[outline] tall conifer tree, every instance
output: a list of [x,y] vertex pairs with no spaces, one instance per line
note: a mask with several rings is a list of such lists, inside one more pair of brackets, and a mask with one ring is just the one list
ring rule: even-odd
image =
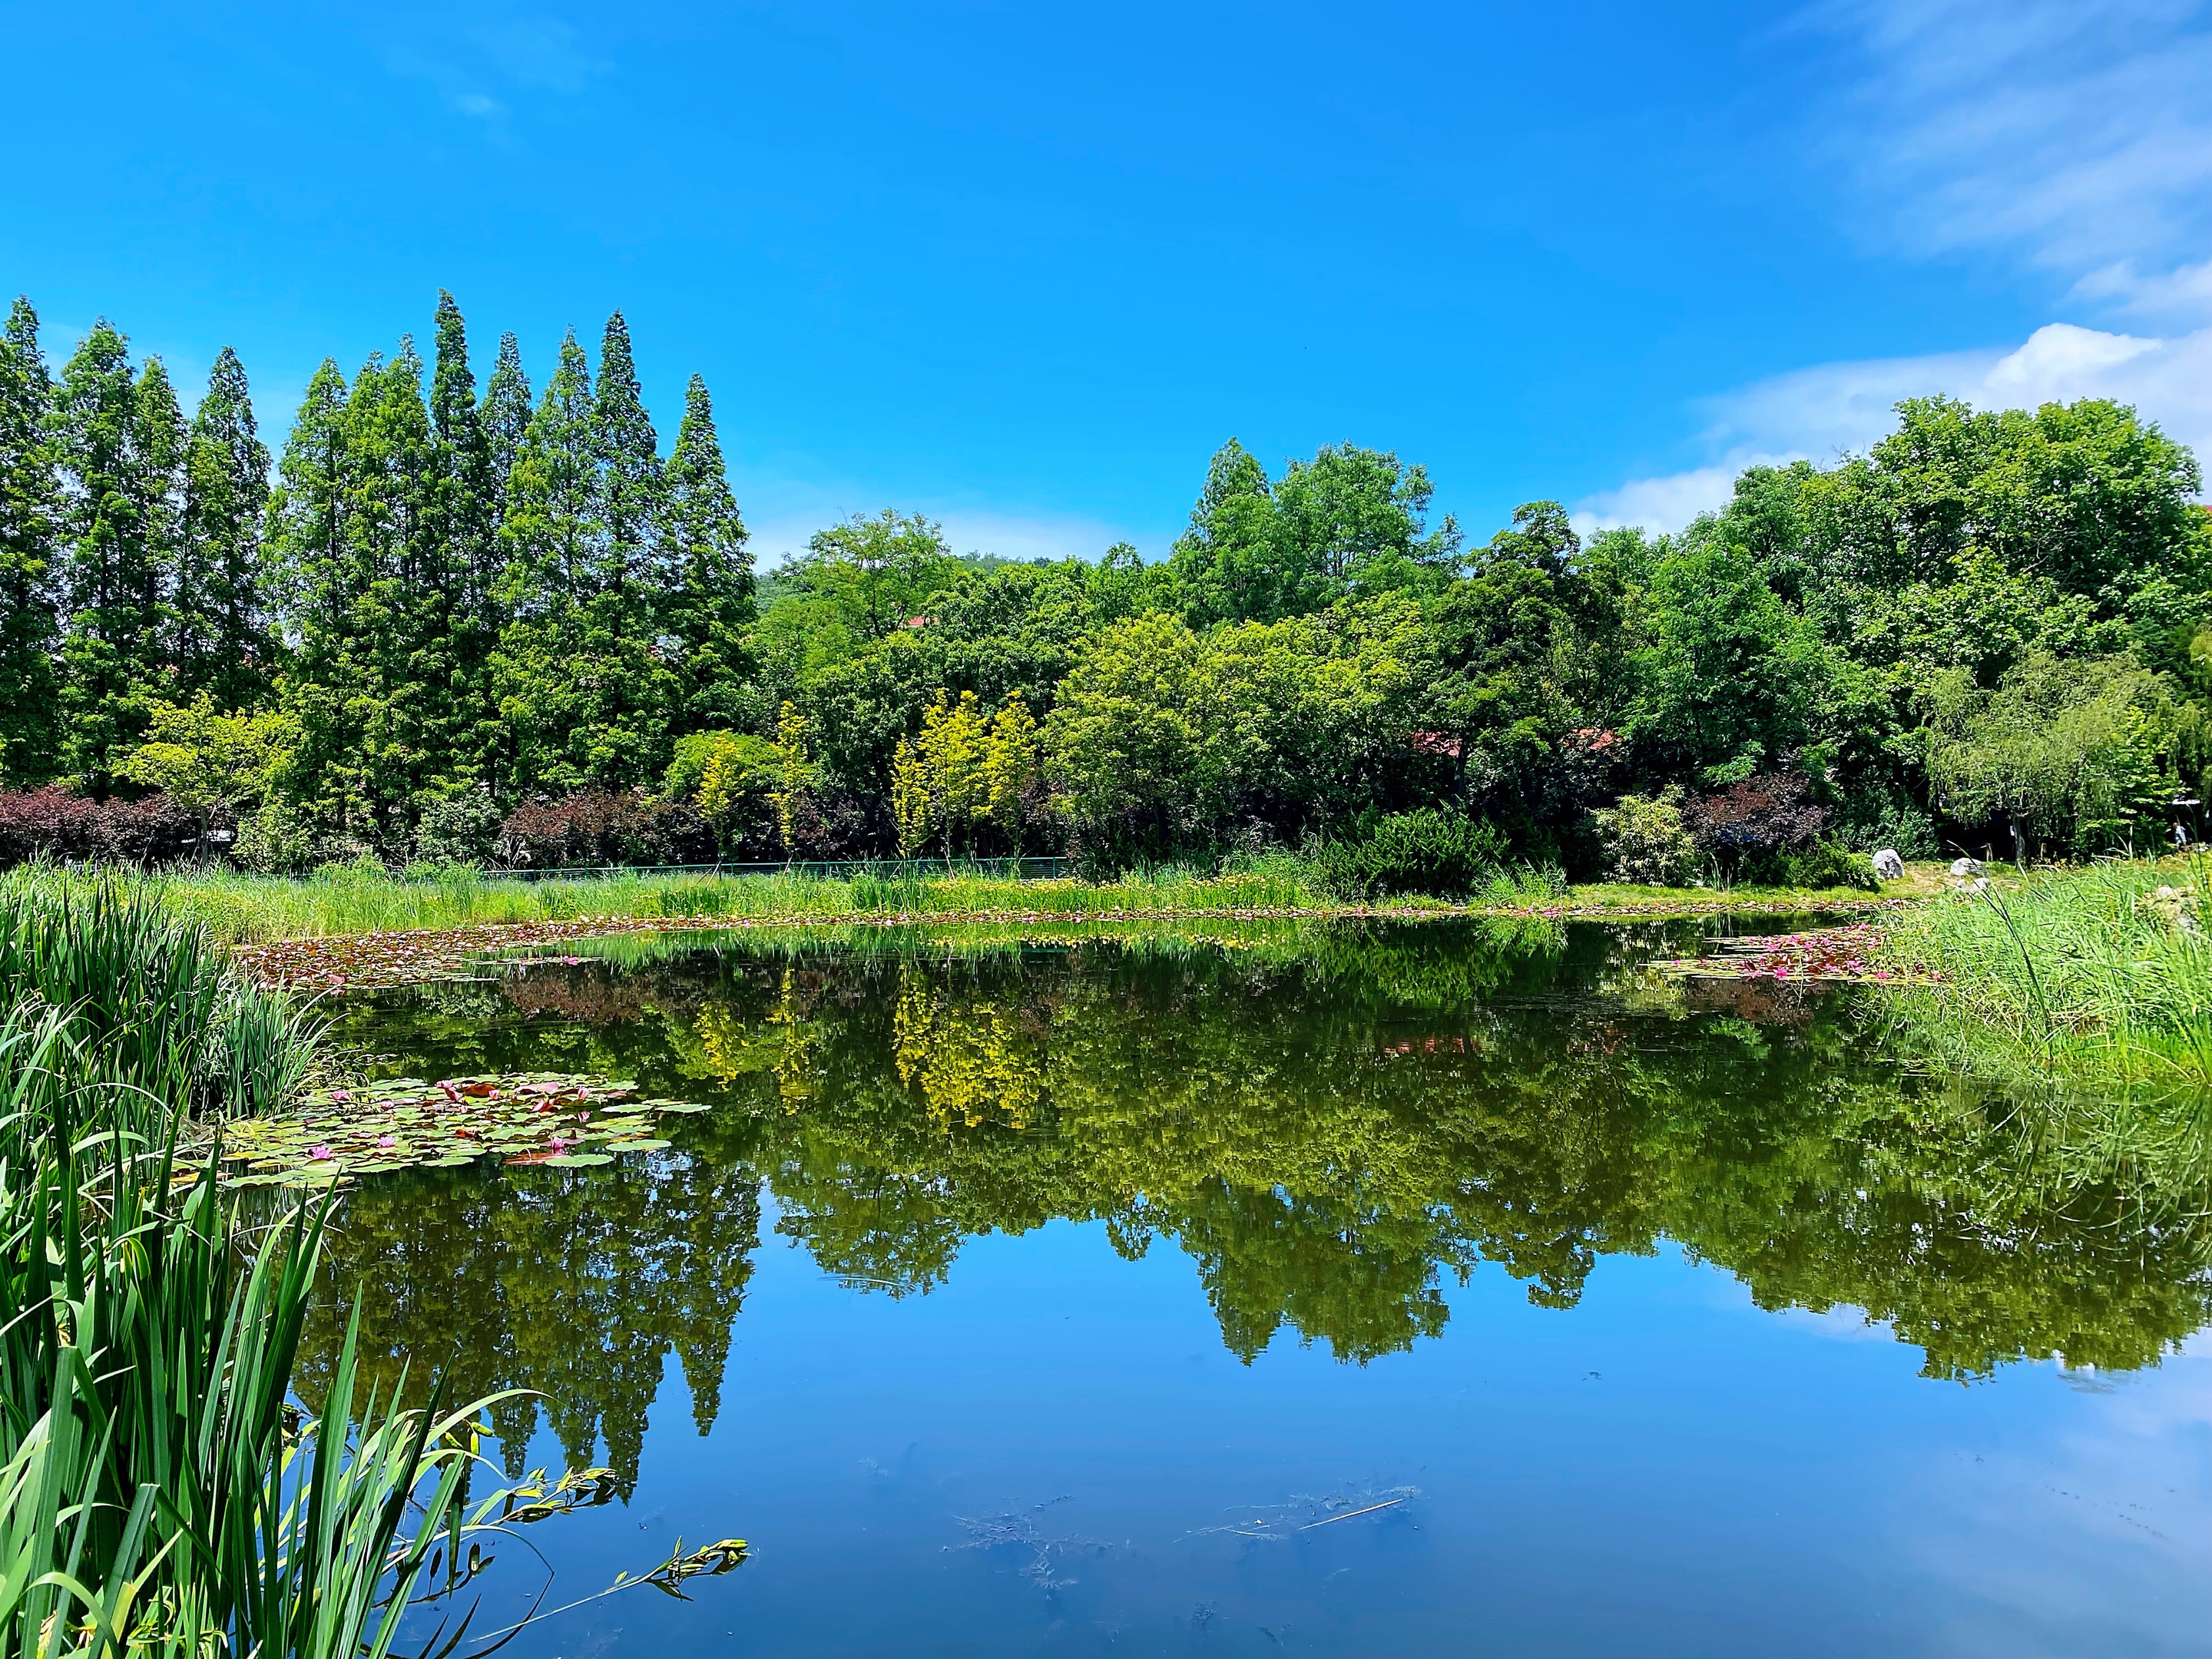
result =
[[266,518],[273,594],[289,656],[279,688],[283,705],[297,723],[301,735],[287,787],[296,806],[307,817],[335,823],[343,809],[326,763],[346,742],[345,683],[352,678],[353,603],[357,586],[348,552],[349,459],[347,450],[349,387],[335,362],[326,358],[312,376],[278,464]]
[[222,709],[251,708],[264,702],[273,689],[273,642],[266,631],[260,585],[261,528],[270,492],[268,451],[259,439],[245,372],[234,352],[226,345],[218,356],[192,422],[186,446],[181,546],[172,603],[175,621],[173,649],[179,702],[205,690]]
[[494,659],[493,685],[509,743],[507,783],[517,793],[566,793],[594,781],[584,762],[597,712],[596,665],[582,659],[579,609],[597,565],[600,482],[588,358],[571,331],[564,339],[555,371],[515,452],[499,537],[507,559],[501,598],[509,617]]
[[504,513],[512,470],[533,414],[533,396],[530,380],[523,367],[516,336],[508,331],[501,337],[495,368],[486,385],[479,415],[487,441],[495,519]]
[[477,402],[463,317],[451,295],[441,290],[437,311],[435,358],[429,404],[437,457],[436,532],[444,544],[452,586],[448,618],[452,649],[454,754],[449,758],[455,781],[478,775],[498,745],[489,690],[489,665],[499,632],[496,597],[502,561],[496,534],[499,490],[489,434]]
[[64,603],[62,767],[104,795],[118,764],[143,732],[162,653],[163,612],[158,538],[167,530],[176,448],[165,431],[176,406],[164,374],[144,398],[123,337],[103,320],[96,323],[65,367],[50,419],[64,486]]
[[347,706],[354,751],[332,756],[347,830],[386,850],[403,850],[410,838],[419,798],[450,775],[453,750],[453,656],[448,617],[454,582],[437,514],[437,456],[422,388],[423,367],[410,340],[387,365],[373,358],[356,377],[346,418],[349,481],[349,556],[356,589],[352,604],[355,634]]
[[0,783],[42,783],[52,775],[56,762],[55,684],[52,653],[58,629],[53,594],[58,494],[47,422],[53,389],[38,339],[38,319],[27,297],[17,297],[0,336]]
[[610,317],[604,332],[592,420],[595,441],[603,471],[600,495],[600,567],[593,584],[596,592],[620,601],[608,609],[609,622],[625,631],[651,626],[646,604],[650,595],[648,565],[659,531],[664,478],[655,432],[643,404],[626,321],[618,310]]
[[577,641],[582,652],[599,663],[595,731],[586,768],[595,778],[616,786],[647,781],[665,768],[668,722],[678,687],[659,645],[659,623],[666,597],[657,562],[663,535],[665,476],[655,431],[644,405],[626,321],[617,310],[605,325],[592,418],[594,444],[599,465],[598,562]]
[[696,374],[688,386],[685,410],[665,474],[661,564],[665,573],[664,635],[673,641],[681,702],[673,717],[678,728],[687,731],[750,725],[757,716],[744,638],[754,616],[753,560],[746,546],[748,533],[730,488],[706,383]]

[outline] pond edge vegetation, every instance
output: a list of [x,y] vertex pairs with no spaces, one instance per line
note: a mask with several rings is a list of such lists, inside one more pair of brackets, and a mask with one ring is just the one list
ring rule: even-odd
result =
[[[0,1650],[9,1654],[382,1659],[416,1605],[448,1598],[456,1638],[469,1621],[454,1600],[481,1565],[485,1536],[588,1500],[590,1482],[529,1480],[468,1502],[490,1399],[453,1407],[434,1380],[424,1405],[403,1406],[408,1385],[359,1387],[356,1305],[315,1415],[302,1413],[295,1392],[302,1328],[319,1289],[329,1204],[272,1213],[220,1195],[215,1179],[224,1122],[287,1107],[321,1067],[319,1026],[289,999],[239,975],[203,925],[113,881],[73,884],[20,872],[0,881]],[[678,1577],[735,1564],[741,1544],[710,1562],[665,1564]]]

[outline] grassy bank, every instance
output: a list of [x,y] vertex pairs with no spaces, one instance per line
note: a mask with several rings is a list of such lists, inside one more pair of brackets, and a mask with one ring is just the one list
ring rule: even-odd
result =
[[1334,887],[1304,860],[1282,854],[1235,860],[1218,872],[1173,867],[1132,872],[1111,882],[1024,881],[981,876],[899,878],[864,872],[847,879],[787,872],[763,875],[683,874],[527,880],[458,868],[432,876],[392,876],[375,868],[344,866],[301,878],[184,872],[136,878],[169,908],[201,921],[218,940],[234,944],[609,919],[734,922],[1001,919],[1160,918],[1389,911],[1419,914],[1453,908],[1537,909],[1560,915],[1656,915],[1805,910],[1865,905],[1876,896],[1856,890],[1659,889],[1609,884],[1571,888],[1549,871],[1502,870],[1461,907],[1419,897],[1372,899]]
[[1899,915],[1884,948],[1893,963],[1923,964],[1943,975],[1944,983],[1902,994],[1896,1006],[1899,1034],[1909,1050],[1936,1068],[1990,1079],[2022,1095],[2083,1094],[2107,1098],[2198,1100],[2212,1094],[2212,950],[2200,906],[2212,861],[2199,858],[2115,862],[2013,878],[1980,889],[1954,892]]

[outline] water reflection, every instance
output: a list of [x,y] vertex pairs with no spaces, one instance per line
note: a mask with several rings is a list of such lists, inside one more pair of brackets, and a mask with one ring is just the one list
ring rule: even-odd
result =
[[[764,1183],[781,1234],[860,1291],[898,1298],[946,1283],[967,1241],[1064,1219],[1101,1221],[1122,1256],[1173,1248],[1189,1258],[1229,1351],[1249,1362],[1285,1331],[1355,1363],[1410,1347],[1444,1329],[1446,1284],[1490,1263],[1523,1282],[1530,1302],[1571,1310],[1601,1256],[1650,1252],[1667,1238],[1741,1278],[1762,1307],[1863,1308],[1924,1353],[1926,1375],[1967,1379],[2023,1355],[2140,1367],[2210,1317],[2212,1243],[2199,1206],[2155,1203],[2156,1173],[2040,1138],[1992,1107],[1903,1079],[1875,1059],[1863,1012],[1844,1000],[1762,989],[1692,1002],[1638,969],[1684,939],[1589,925],[1513,934],[1442,923],[1390,929],[1261,930],[1206,945],[1159,939],[1049,949],[884,943],[853,951],[622,946],[629,960],[537,965],[510,978],[397,993],[351,1009],[341,1032],[392,1070],[427,1075],[535,1068],[611,1073],[720,1108],[683,1121],[674,1149],[592,1170],[423,1171],[368,1182],[345,1202],[335,1280],[363,1285],[364,1346],[385,1369],[453,1345],[456,1395],[532,1388],[572,1460],[605,1459],[631,1481],[666,1358],[680,1362],[702,1434],[713,1425],[724,1357],[757,1245]],[[540,1404],[507,1406],[502,1439],[522,1448]],[[326,1365],[342,1332],[333,1314],[309,1338]]]

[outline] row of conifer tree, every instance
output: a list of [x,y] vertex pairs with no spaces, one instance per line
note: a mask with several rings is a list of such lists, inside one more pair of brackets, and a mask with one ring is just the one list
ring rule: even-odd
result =
[[427,366],[409,338],[346,376],[333,359],[316,370],[273,467],[238,356],[224,348],[190,419],[160,356],[133,363],[125,336],[102,319],[53,373],[29,301],[15,301],[0,343],[0,780],[17,788],[66,778],[105,795],[161,704],[283,713],[293,789],[336,816],[474,784],[556,793],[658,769],[674,736],[751,719],[742,652],[753,608],[753,571],[702,379],[691,378],[681,422],[665,457],[642,398],[624,318],[608,319],[596,368],[571,332],[542,392],[532,388],[512,333],[479,386],[459,307],[441,294]]

